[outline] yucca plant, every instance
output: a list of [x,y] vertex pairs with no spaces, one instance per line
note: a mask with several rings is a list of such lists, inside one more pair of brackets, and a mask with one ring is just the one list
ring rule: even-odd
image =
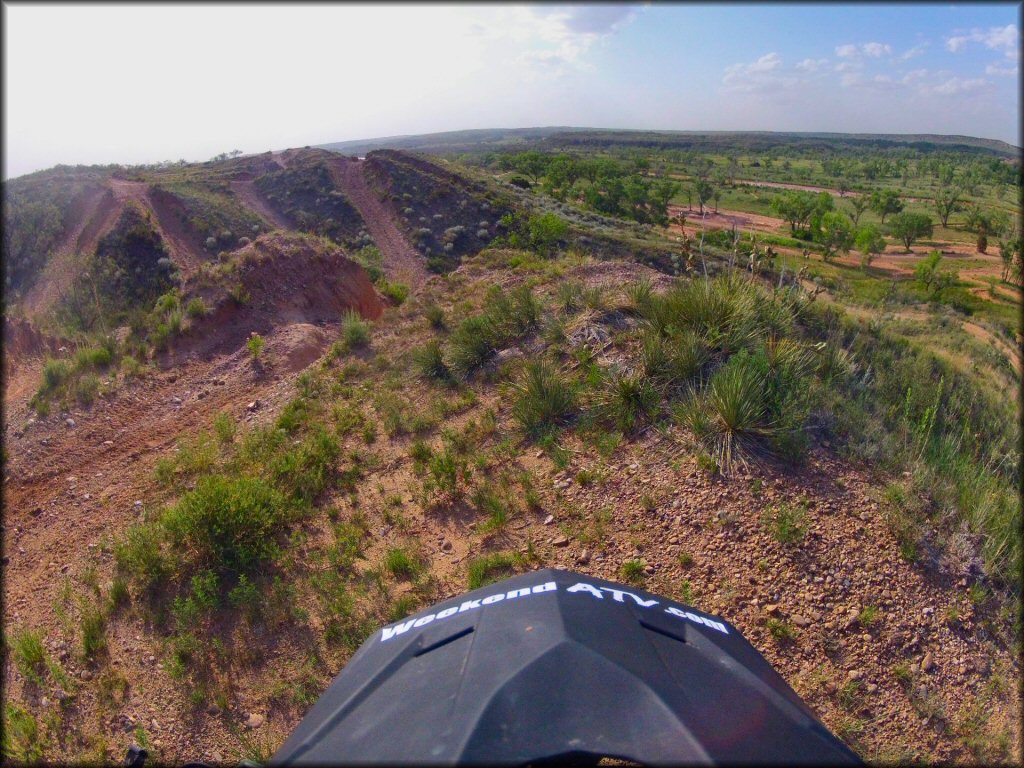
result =
[[525,366],[522,378],[515,386],[517,394],[511,413],[530,437],[535,438],[550,432],[559,424],[566,422],[576,409],[576,391],[574,386],[563,378],[556,368],[546,362],[541,360],[529,363]]
[[770,440],[777,434],[778,430],[768,406],[767,378],[762,366],[749,356],[737,355],[715,373],[702,393],[693,393],[677,411],[677,415],[715,459],[722,470],[728,473],[737,463],[746,466],[749,460],[760,454],[770,451]]
[[624,374],[616,371],[606,375],[603,389],[595,396],[595,408],[600,418],[610,422],[624,432],[631,430],[640,422],[652,417],[660,401],[660,394],[649,379],[641,373]]
[[440,342],[435,339],[414,350],[412,356],[414,366],[419,376],[423,378],[435,380],[441,382],[450,382],[453,374],[444,360]]

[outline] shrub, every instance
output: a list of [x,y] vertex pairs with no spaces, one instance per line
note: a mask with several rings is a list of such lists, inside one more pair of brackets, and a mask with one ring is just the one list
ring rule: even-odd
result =
[[213,424],[215,433],[219,442],[223,444],[231,443],[234,439],[236,428],[235,422],[227,412],[221,412],[215,418]]
[[75,382],[72,389],[72,393],[77,400],[84,405],[89,405],[94,402],[100,390],[100,378],[90,372],[79,377]]
[[75,355],[75,366],[80,369],[108,367],[113,359],[113,354],[110,348],[103,346],[84,348],[79,349]]
[[503,530],[508,522],[509,511],[508,506],[499,496],[490,485],[486,484],[478,489],[473,496],[473,501],[478,510],[487,515],[487,519],[479,529],[483,533]]
[[382,294],[393,301],[398,305],[403,304],[409,295],[409,287],[400,283],[393,283],[386,281],[382,281],[378,286]]
[[443,382],[451,382],[452,374],[445,361],[442,352],[440,341],[433,340],[413,351],[413,363],[420,377]]
[[203,299],[199,297],[195,297],[189,301],[186,307],[186,313],[189,318],[199,318],[204,316],[207,314],[208,310]]
[[318,428],[296,447],[274,458],[270,465],[270,474],[276,487],[296,499],[307,503],[312,501],[324,490],[334,473],[335,469],[334,465],[340,454],[340,449],[336,440],[322,429]]
[[370,331],[368,323],[361,317],[357,311],[350,309],[345,312],[342,319],[341,333],[343,342],[348,350],[365,348],[370,342]]
[[66,362],[61,360],[47,359],[44,364],[43,373],[43,388],[47,391],[52,391],[64,383],[70,375],[71,369],[70,365]]
[[575,387],[565,380],[554,367],[543,361],[537,361],[527,364],[521,381],[516,384],[517,397],[512,407],[512,415],[532,439],[556,429],[558,425],[567,421],[576,408],[576,394]]
[[90,660],[106,649],[106,624],[107,618],[105,614],[99,607],[92,604],[83,605],[80,622],[82,637],[83,656]]
[[455,328],[449,340],[449,365],[455,374],[464,378],[486,362],[499,349],[522,337],[537,327],[541,309],[539,303],[527,286],[522,286],[507,294],[498,286],[489,291],[486,300],[486,309],[479,315],[467,318]]
[[648,378],[638,374],[626,375],[615,372],[606,376],[603,389],[596,397],[596,409],[601,418],[611,422],[619,429],[625,432],[631,430],[638,422],[653,415],[661,398]]
[[424,315],[432,329],[438,330],[442,330],[446,327],[445,314],[442,308],[435,304],[429,304],[424,311]]
[[276,556],[278,549],[275,539],[292,516],[292,506],[282,494],[262,480],[246,477],[229,478],[219,475],[200,478],[194,490],[185,494],[176,505],[165,512],[161,521],[173,544],[185,547],[192,551],[200,562],[217,571],[249,571],[262,565]]
[[263,337],[257,333],[253,333],[246,342],[246,346],[251,355],[254,360],[258,360],[265,347],[265,341]]

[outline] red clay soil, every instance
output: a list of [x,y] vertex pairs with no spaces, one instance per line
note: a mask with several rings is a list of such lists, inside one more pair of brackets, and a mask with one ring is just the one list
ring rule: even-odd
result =
[[260,217],[272,228],[290,230],[294,228],[284,215],[274,209],[267,202],[259,193],[255,187],[254,180],[237,180],[230,183],[232,191],[241,202]]
[[[682,214],[686,216],[688,233],[691,228],[698,235],[703,223],[704,230],[719,229],[729,229],[734,227],[738,230],[749,232],[761,232],[769,234],[789,234],[780,232],[785,223],[781,219],[750,213],[721,209],[716,212],[712,209],[706,208],[702,217],[697,209],[692,210],[681,206],[668,206],[668,214],[670,218]],[[674,231],[677,227],[673,225],[670,229]]]
[[425,283],[429,276],[425,268],[424,259],[409,243],[397,225],[395,213],[371,190],[365,178],[363,162],[343,157],[329,161],[332,174],[339,189],[344,192],[363,218],[368,232],[382,253],[384,261],[383,268],[389,279],[405,283],[415,292]]

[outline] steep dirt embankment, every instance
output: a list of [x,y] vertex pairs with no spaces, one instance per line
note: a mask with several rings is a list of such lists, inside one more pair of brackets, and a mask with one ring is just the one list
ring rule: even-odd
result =
[[151,187],[146,190],[146,202],[154,215],[162,236],[170,252],[172,260],[185,274],[189,274],[210,257],[204,251],[200,236],[188,223],[189,215],[180,201],[171,194],[161,189]]
[[406,239],[398,227],[395,213],[373,193],[365,178],[363,161],[341,157],[330,161],[332,174],[339,189],[346,194],[364,221],[368,231],[383,255],[385,272],[389,278],[406,283],[414,291],[421,287],[428,277],[423,259]]
[[270,226],[277,229],[290,230],[294,228],[284,215],[273,208],[258,192],[252,179],[243,179],[230,182],[231,189],[241,202],[265,221]]
[[242,306],[219,291],[204,298],[215,309],[211,314],[195,323],[191,331],[175,345],[165,361],[167,365],[184,358],[227,352],[242,346],[252,331],[266,336],[290,325],[321,327],[338,323],[346,310],[354,309],[366,318],[377,319],[383,311],[383,304],[363,268],[342,255],[340,249],[329,250],[313,240],[300,236],[276,233],[261,237],[237,253],[238,275],[247,298]]
[[118,207],[114,194],[108,187],[101,185],[88,187],[73,203],[63,235],[39,278],[25,297],[22,308],[29,318],[37,318],[53,307],[63,293],[67,291],[78,272],[76,268],[76,256],[94,249],[100,233],[114,224]]

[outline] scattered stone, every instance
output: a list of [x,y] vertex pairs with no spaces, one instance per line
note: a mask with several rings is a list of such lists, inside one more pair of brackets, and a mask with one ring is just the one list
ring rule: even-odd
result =
[[444,541],[441,545],[441,550],[445,552],[451,552],[454,548],[452,542],[448,541]]
[[259,400],[255,400],[248,403],[246,407],[247,411],[254,411],[258,409],[260,404]]
[[207,714],[211,716],[217,716],[221,714],[221,708],[212,702],[207,708]]
[[589,563],[591,557],[588,550],[585,549],[578,555],[577,560],[579,564],[585,565]]
[[855,669],[848,672],[847,679],[851,681],[856,681],[860,680],[863,676],[863,671],[859,669]]
[[172,403],[177,404],[175,405],[180,405],[182,402],[181,398],[177,396],[173,396],[175,397],[172,397]]
[[808,618],[798,614],[794,614],[791,618],[793,623],[797,626],[803,628],[810,626],[811,622]]
[[265,721],[265,717],[261,714],[255,713],[250,713],[245,724],[247,728],[254,730],[260,728]]
[[559,535],[552,540],[552,544],[557,547],[562,547],[567,546],[569,542],[568,538],[564,535]]
[[545,519],[543,524],[545,525],[549,525],[553,524],[554,520],[554,516],[552,515],[548,515]]
[[102,441],[104,446],[112,446],[114,445],[113,441],[109,440]]
[[771,615],[775,615],[779,614],[780,610],[778,605],[773,603],[765,604],[765,612]]
[[75,420],[69,417],[65,421],[66,426],[70,428],[75,428],[76,424]]
[[926,672],[931,671],[935,666],[932,652],[928,651],[930,652],[926,652],[921,664],[921,669]]
[[878,687],[875,683],[867,683],[865,687],[867,693],[872,694],[878,691]]

